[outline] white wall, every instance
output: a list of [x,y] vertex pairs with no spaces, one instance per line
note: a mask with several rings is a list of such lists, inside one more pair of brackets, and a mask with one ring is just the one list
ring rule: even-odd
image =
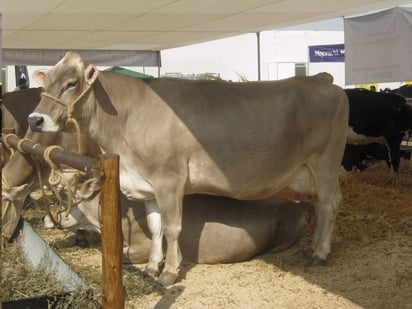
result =
[[343,31],[269,31],[264,33],[265,42],[264,44],[265,52],[262,56],[262,79],[274,79],[294,76],[294,63],[306,63],[308,75],[313,75],[320,72],[330,72],[334,77],[335,83],[343,87],[345,85],[344,76],[344,63],[309,63],[309,54],[308,47],[312,45],[342,44],[344,39]]
[[238,81],[241,75],[246,76],[248,80],[257,80],[258,76],[257,69],[257,39],[255,33],[252,33],[224,39],[183,47],[161,51],[162,62],[161,75],[168,73],[197,74],[206,73],[219,73],[221,77],[226,80]]

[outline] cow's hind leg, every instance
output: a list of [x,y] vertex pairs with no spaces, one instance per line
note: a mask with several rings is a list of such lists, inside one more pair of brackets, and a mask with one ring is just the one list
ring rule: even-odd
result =
[[315,232],[312,240],[311,249],[311,255],[308,256],[309,259],[308,264],[313,265],[324,265],[330,252],[331,242],[335,223],[339,204],[341,203],[342,197],[339,185],[335,185],[335,189],[331,189],[333,193],[318,194],[320,195],[316,206],[317,211],[316,214],[316,223]]
[[[309,265],[321,265],[326,263],[327,256],[330,252],[330,245],[337,213],[338,206],[341,200],[341,194],[338,179],[338,168],[323,170],[324,166],[319,167],[322,169],[316,169],[317,164],[323,164],[322,159],[314,164],[304,164],[293,176],[293,180],[288,186],[298,193],[317,194],[318,198],[316,205],[316,226],[310,249],[306,253]],[[322,171],[327,171],[323,175]]]
[[[338,165],[326,170],[324,166],[317,173],[315,168],[315,172],[314,177],[316,190],[318,198],[316,205],[316,225],[311,247],[311,252],[308,263],[311,265],[322,265],[326,263],[326,260],[330,252],[331,242],[334,227],[339,205],[342,199],[338,175],[339,175],[339,166]],[[325,174],[321,172],[325,170]]]

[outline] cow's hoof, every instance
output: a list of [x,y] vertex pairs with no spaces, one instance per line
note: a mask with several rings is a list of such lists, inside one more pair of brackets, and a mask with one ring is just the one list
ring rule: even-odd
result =
[[167,272],[162,272],[158,280],[160,284],[164,286],[168,286],[173,284],[176,282],[178,275],[179,274],[172,273],[165,271]]
[[87,241],[76,241],[76,245],[80,247],[81,248],[88,248],[89,246],[89,242]]
[[304,251],[304,254],[306,262],[305,265],[308,266],[325,266],[327,261],[328,260],[319,257],[315,255],[313,249],[312,250],[311,248]]
[[312,248],[308,248],[301,251],[303,251],[303,256],[306,262],[307,265],[312,259],[314,254],[314,250]]
[[327,260],[322,258],[320,258],[316,256],[315,255],[312,259],[310,266],[325,266],[327,262]]
[[76,232],[75,244],[80,247],[82,248],[86,248],[89,247],[89,240],[88,242],[89,233],[87,230],[79,229]]
[[152,262],[154,263],[150,263],[145,267],[145,271],[149,276],[154,277],[155,277],[159,276],[161,267],[163,266],[163,264],[162,262],[156,263]]

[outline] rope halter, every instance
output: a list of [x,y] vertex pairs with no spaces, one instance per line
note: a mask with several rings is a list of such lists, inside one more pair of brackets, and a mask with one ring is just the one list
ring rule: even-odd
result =
[[46,97],[64,106],[67,110],[67,119],[65,125],[65,126],[69,126],[67,125],[72,122],[75,127],[76,131],[78,153],[81,153],[81,138],[80,127],[78,122],[73,116],[75,106],[92,88],[93,83],[89,84],[88,84],[86,88],[80,93],[74,101],[69,104],[67,104],[58,98],[49,93],[45,92],[45,91],[41,93],[41,97]]
[[72,115],[74,111],[74,107],[87,93],[92,87],[92,84],[88,85],[87,86],[72,103],[68,104],[64,102],[58,98],[54,96],[49,93],[45,92],[45,91],[41,93],[41,96],[43,96],[51,99],[67,108],[67,114],[68,118],[72,118]]

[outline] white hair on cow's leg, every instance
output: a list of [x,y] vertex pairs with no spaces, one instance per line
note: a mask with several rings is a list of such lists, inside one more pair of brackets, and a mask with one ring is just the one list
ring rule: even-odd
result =
[[148,265],[147,263],[146,270],[150,275],[159,275],[160,271],[163,261],[163,250],[162,245],[163,237],[161,217],[158,204],[155,200],[144,201],[146,211],[146,215],[148,227],[150,232],[152,241]]

